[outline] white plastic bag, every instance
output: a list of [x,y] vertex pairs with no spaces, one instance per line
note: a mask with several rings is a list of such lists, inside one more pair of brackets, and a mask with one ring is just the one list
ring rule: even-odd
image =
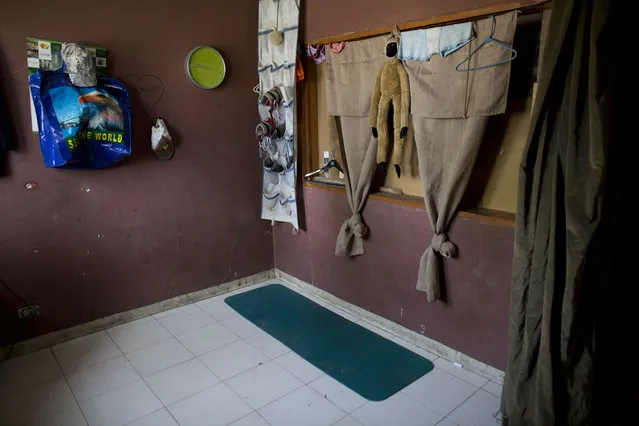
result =
[[173,142],[167,127],[163,119],[158,118],[152,128],[151,143],[152,141],[152,149],[160,159],[165,160],[171,159],[174,153]]

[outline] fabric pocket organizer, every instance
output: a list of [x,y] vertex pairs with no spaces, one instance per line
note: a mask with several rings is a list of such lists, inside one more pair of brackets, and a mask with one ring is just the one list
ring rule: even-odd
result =
[[270,65],[274,67],[287,63],[295,63],[297,50],[297,43],[298,31],[297,27],[285,28],[282,32],[284,39],[281,45],[274,45],[271,40],[272,29],[260,31],[258,34],[258,42],[259,66],[265,66]]
[[267,91],[274,87],[279,85],[292,87],[295,83],[295,62],[293,59],[293,62],[275,66],[269,64],[259,68],[258,69],[260,88],[262,92]]
[[[277,206],[286,207],[291,203],[295,203],[295,167],[293,166],[279,173],[265,168],[263,172],[263,206],[269,210],[274,210]],[[290,207],[288,210],[288,214],[290,214]]]
[[299,10],[296,0],[259,0],[259,20],[258,25],[259,29],[284,28],[297,24],[298,20]]

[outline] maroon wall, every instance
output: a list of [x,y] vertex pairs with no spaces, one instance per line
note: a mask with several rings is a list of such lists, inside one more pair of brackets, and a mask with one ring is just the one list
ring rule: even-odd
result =
[[[273,260],[271,225],[260,220],[260,165],[252,132],[257,118],[253,87],[256,83],[256,44],[257,0],[222,2],[195,0],[173,2],[112,0],[95,8],[80,0],[57,1],[6,1],[0,14],[0,94],[8,100],[18,136],[19,151],[9,154],[9,176],[0,177],[0,278],[22,299],[41,306],[42,314],[34,323],[16,321],[19,298],[0,284],[0,343],[22,339],[176,296],[271,268]],[[121,165],[104,170],[80,171],[44,169],[37,136],[31,135],[24,39],[27,35],[99,45],[109,49],[109,70],[112,75],[123,77],[136,97],[134,156]],[[184,54],[197,45],[215,45],[227,59],[227,81],[219,88],[209,92],[195,87],[184,77]],[[165,117],[179,143],[173,160],[161,163],[150,151],[150,115]],[[26,182],[37,182],[39,190],[26,190]],[[158,97],[158,79],[164,84],[163,97]]]
[[[304,16],[305,20],[304,34],[305,40],[310,41],[325,37],[379,28],[412,21],[427,19],[473,9],[485,7],[506,2],[497,0],[376,0],[372,2],[368,0],[308,0],[304,2],[305,12]],[[538,0],[521,0],[516,3],[510,3],[524,6],[540,2]]]
[[352,258],[337,257],[334,253],[337,234],[343,221],[351,215],[345,195],[321,189],[306,187],[304,191],[307,230],[296,236],[291,234],[290,226],[276,225],[274,233],[275,259],[276,267],[352,303],[451,347],[474,358],[503,370],[506,363],[509,298],[514,228],[482,223],[472,219],[456,218],[448,235],[460,249],[458,258],[445,262],[446,290],[446,302],[427,303],[425,294],[415,290],[419,261],[433,234],[425,211],[373,200],[369,200],[362,215],[370,228],[370,235],[365,244],[366,254]]

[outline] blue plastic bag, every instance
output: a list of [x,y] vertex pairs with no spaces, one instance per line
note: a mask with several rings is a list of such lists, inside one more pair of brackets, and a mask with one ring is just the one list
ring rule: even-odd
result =
[[30,77],[30,87],[38,122],[41,150],[46,167],[86,168],[103,168],[112,165],[131,154],[131,117],[132,107],[126,87],[115,78],[107,76],[98,76],[98,85],[94,87],[77,87],[72,84],[67,74],[62,69],[57,71],[38,71]]

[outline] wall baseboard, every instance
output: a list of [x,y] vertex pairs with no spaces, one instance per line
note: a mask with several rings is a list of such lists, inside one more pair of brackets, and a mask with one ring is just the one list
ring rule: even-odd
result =
[[275,268],[246,277],[142,307],[95,320],[90,322],[50,333],[0,348],[0,361],[9,356],[15,357],[33,352],[99,331],[103,330],[148,316],[236,290],[276,279],[289,285],[312,298],[325,302],[334,308],[365,322],[372,327],[379,329],[409,344],[452,362],[460,364],[465,368],[501,384],[503,380],[504,372],[468,356],[436,341],[350,303],[278,269]]
[[274,272],[277,279],[281,280],[342,310],[419,348],[426,350],[451,362],[459,364],[468,370],[490,379],[503,385],[504,372],[453,349],[443,344],[404,327],[394,322],[338,298],[330,293],[299,279],[276,268]]
[[171,298],[163,301],[124,312],[112,315],[65,329],[56,331],[29,339],[12,345],[7,345],[0,348],[0,360],[10,357],[15,357],[33,352],[99,331],[178,307],[192,303],[268,280],[275,278],[275,270],[271,269],[205,289]]

